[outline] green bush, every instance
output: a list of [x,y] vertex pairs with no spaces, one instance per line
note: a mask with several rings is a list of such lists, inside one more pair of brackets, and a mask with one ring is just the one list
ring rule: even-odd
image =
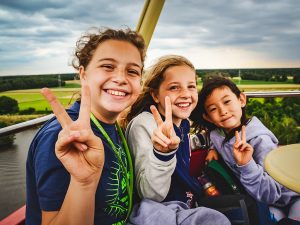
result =
[[[9,135],[8,135],[0,137],[0,147],[6,146],[5,147],[13,145],[15,139],[15,135],[13,134]],[[8,126],[8,124],[6,122],[2,121],[0,121],[0,128],[2,128]]]
[[36,108],[30,107],[24,110],[19,111],[19,114],[22,115],[27,115],[34,114],[36,110],[34,109]]
[[0,96],[0,114],[14,114],[18,112],[19,110],[18,106],[18,102],[14,99],[7,96]]
[[283,145],[287,144],[300,143],[300,131],[299,127],[300,117],[300,98],[285,98],[277,99],[271,98],[267,98],[263,101],[259,101],[256,99],[250,99],[247,105],[246,109],[248,117],[255,116],[259,118],[263,123],[267,127],[272,131],[279,140],[279,144]]

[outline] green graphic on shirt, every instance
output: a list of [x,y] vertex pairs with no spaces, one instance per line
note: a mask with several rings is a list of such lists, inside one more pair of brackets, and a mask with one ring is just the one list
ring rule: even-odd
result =
[[[127,184],[126,177],[125,177],[120,164],[117,160],[113,160],[115,161],[112,161],[110,177],[108,179],[108,187],[107,192],[108,190],[107,201],[106,199],[107,207],[103,210],[109,215],[115,217],[119,217],[124,216],[125,218],[127,213],[129,202],[129,198],[127,190]],[[118,145],[118,150],[121,157],[124,161],[123,162],[127,169],[127,164],[126,155],[122,148]],[[123,222],[118,222],[114,224],[117,225],[125,223]]]

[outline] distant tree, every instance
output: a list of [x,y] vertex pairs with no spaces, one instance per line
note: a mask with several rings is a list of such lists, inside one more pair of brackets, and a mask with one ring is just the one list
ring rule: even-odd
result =
[[297,84],[300,84],[300,74],[296,75],[294,75],[293,78],[293,82]]
[[25,115],[34,114],[36,110],[34,109],[36,108],[30,107],[24,110],[20,111],[19,112],[20,115]]
[[18,106],[18,102],[14,99],[7,96],[0,96],[0,114],[14,114],[18,112],[19,110]]

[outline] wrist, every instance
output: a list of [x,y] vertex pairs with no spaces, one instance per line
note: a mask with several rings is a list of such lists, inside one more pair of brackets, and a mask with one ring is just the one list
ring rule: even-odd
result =
[[94,175],[96,176],[91,176],[85,179],[78,179],[72,175],[70,181],[70,185],[72,184],[73,185],[79,189],[86,190],[96,190],[101,176],[101,171],[100,174]]

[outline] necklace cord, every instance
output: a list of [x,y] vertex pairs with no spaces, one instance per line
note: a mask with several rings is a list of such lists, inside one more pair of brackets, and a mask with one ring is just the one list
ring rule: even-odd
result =
[[[129,205],[126,218],[125,221],[128,219],[132,209],[133,199],[133,166],[131,157],[128,145],[125,138],[121,128],[120,127],[117,122],[116,125],[118,133],[121,138],[122,144],[125,150],[125,153],[127,157],[127,161],[129,166],[129,171],[127,170],[126,166],[122,160],[120,154],[117,150],[116,146],[115,145],[102,126],[92,113],[91,112],[90,117],[91,119],[96,126],[103,135],[105,139],[106,139],[113,150],[118,161],[122,169],[122,171],[126,181],[126,186],[129,197]],[[128,177],[128,172],[129,172],[129,176]]]

